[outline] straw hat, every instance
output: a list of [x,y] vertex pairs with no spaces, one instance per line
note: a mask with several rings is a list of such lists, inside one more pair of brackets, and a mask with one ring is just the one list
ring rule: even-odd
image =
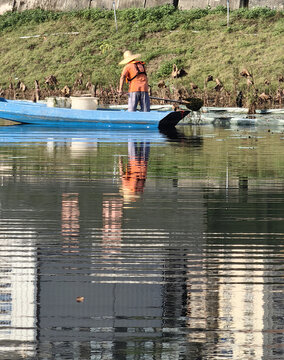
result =
[[127,50],[128,51],[125,51],[123,55],[124,59],[118,64],[122,65],[126,64],[134,60],[135,59],[139,58],[142,55],[140,54],[132,54],[132,52]]

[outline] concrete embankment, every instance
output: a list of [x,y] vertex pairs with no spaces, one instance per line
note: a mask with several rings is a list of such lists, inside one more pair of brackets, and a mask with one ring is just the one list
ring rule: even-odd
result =
[[275,127],[279,130],[283,129],[284,125],[284,109],[267,109],[257,110],[256,114],[250,115],[248,113],[248,109],[246,108],[205,107],[203,107],[200,112],[196,112],[192,113],[179,123],[179,126],[188,125],[190,124],[195,125],[208,125],[219,126],[229,128],[236,126],[245,126],[249,127],[254,126],[259,126],[264,127],[270,129]]
[[[0,15],[8,11],[21,11],[29,9],[41,8],[47,10],[66,11],[93,8],[99,8],[112,9],[115,3],[116,8],[121,9],[136,7],[144,8],[171,4],[183,10],[195,8],[204,8],[209,7],[214,8],[217,6],[227,6],[227,0],[169,0],[171,1],[163,0],[84,0],[7,0],[2,0],[0,6]],[[284,0],[269,0],[265,1],[261,0],[230,0],[230,9],[233,10],[243,7],[268,7],[272,9],[284,9]]]

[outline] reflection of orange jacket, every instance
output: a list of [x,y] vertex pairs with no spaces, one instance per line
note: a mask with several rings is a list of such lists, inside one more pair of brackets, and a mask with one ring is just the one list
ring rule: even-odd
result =
[[147,171],[147,161],[143,160],[140,160],[133,158],[129,160],[127,167],[125,171],[121,168],[122,182],[122,186],[127,189],[134,193],[139,192],[143,192],[144,187],[146,179]]

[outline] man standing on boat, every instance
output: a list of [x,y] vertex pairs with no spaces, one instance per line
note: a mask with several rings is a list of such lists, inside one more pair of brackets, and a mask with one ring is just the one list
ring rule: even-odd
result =
[[137,60],[142,55],[138,54],[134,54],[130,51],[124,51],[124,59],[118,64],[125,65],[122,71],[120,79],[119,90],[118,89],[119,94],[123,94],[122,93],[123,86],[125,82],[129,84],[128,105],[128,111],[136,111],[138,103],[140,103],[141,111],[146,112],[150,112],[150,100],[148,90],[148,80],[145,68],[145,63]]

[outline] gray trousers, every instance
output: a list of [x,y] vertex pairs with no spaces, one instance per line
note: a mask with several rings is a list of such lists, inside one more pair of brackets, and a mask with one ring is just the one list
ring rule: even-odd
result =
[[132,112],[137,110],[137,106],[139,102],[140,103],[141,111],[144,112],[149,112],[150,110],[150,100],[148,92],[142,92],[138,91],[140,92],[130,92],[128,95],[128,111],[132,111]]

